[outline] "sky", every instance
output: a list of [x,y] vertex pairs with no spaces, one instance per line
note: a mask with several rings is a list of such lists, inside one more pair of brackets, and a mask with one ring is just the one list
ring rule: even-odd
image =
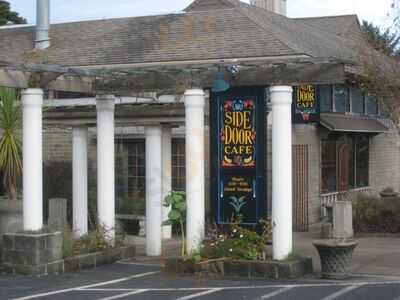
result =
[[[52,23],[57,23],[97,19],[119,17],[154,15],[181,11],[193,0],[88,0],[51,0],[51,19]],[[288,17],[303,17],[322,16],[344,14],[357,14],[360,19],[365,19],[380,25],[385,25],[387,21],[387,14],[390,8],[391,0],[288,0]],[[7,0],[11,5],[12,10],[17,11],[22,16],[28,19],[28,23],[35,24],[35,6],[36,0]],[[242,0],[246,3],[250,0]]]

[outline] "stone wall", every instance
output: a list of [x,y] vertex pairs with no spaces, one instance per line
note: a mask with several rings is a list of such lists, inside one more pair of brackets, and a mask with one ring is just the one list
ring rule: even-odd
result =
[[370,186],[376,194],[386,187],[393,187],[396,191],[400,191],[400,137],[397,130],[393,129],[388,133],[380,134],[371,138],[370,141],[370,152],[369,175]]

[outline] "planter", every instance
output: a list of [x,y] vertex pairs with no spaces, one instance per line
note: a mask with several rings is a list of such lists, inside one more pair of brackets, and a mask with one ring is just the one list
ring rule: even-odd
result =
[[399,196],[399,193],[397,192],[380,192],[379,195],[383,198],[395,198]]
[[286,261],[259,261],[239,260],[224,258],[208,260],[197,263],[189,260],[184,260],[180,258],[170,258],[165,261],[164,271],[169,273],[188,274],[196,274],[202,276],[216,276],[223,277],[227,276],[232,277],[257,278],[282,279],[293,279],[298,278],[313,272],[312,261],[311,257],[305,257],[303,258],[298,258]]
[[326,240],[317,240],[312,243],[318,251],[320,257],[321,263],[321,267],[322,277],[328,279],[344,279],[349,277],[353,251],[357,245],[357,242],[353,240],[347,240],[330,239]]

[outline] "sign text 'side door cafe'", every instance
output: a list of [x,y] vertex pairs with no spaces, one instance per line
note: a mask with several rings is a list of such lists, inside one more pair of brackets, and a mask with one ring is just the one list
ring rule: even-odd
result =
[[[210,110],[211,122],[211,181],[212,209],[215,222],[220,226],[241,220],[242,225],[256,225],[261,218],[266,217],[267,213],[266,187],[267,183],[266,168],[266,91],[265,87],[231,89],[222,93],[212,93]],[[294,88],[293,98],[293,123],[319,122],[318,92],[315,86],[305,85]]]

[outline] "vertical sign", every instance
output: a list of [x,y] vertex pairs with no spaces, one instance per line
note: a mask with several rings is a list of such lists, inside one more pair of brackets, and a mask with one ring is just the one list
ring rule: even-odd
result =
[[312,85],[301,85],[294,88],[293,114],[294,112],[293,121],[297,123],[319,122],[320,118],[319,110],[318,95],[316,86]]
[[213,94],[211,107],[212,131],[212,195],[214,212],[217,224],[227,224],[239,220],[244,225],[255,225],[264,214],[265,190],[265,157],[264,153],[265,117],[264,95],[263,89],[236,89],[226,93]]

